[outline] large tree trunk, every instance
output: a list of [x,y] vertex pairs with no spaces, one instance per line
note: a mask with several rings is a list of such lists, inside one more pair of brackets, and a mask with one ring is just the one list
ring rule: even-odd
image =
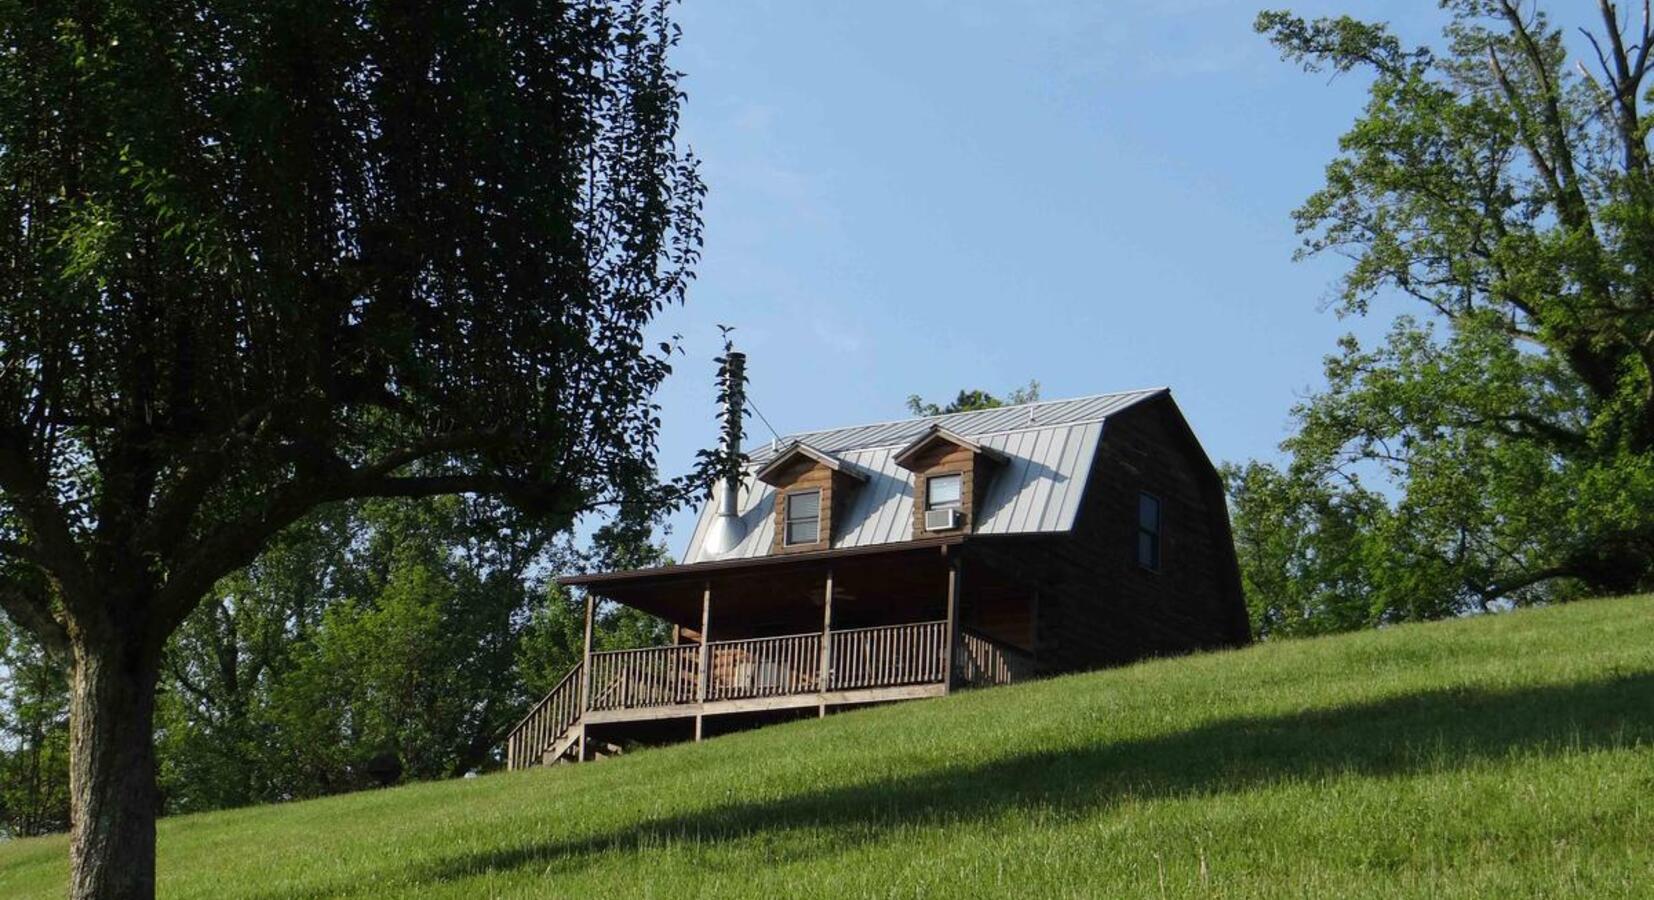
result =
[[70,728],[71,897],[78,900],[148,899],[154,896],[156,791],[153,740],[155,695],[159,666],[159,654],[142,648],[138,639],[118,638],[114,647],[90,647],[80,640],[75,641],[71,693]]

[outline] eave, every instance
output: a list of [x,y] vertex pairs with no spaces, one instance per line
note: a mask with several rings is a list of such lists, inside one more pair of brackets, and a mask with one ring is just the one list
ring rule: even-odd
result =
[[857,467],[833,455],[817,449],[801,441],[793,441],[756,472],[754,477],[767,484],[775,485],[773,478],[794,460],[800,457],[808,458],[836,473],[842,474],[861,482],[868,481],[868,475]]
[[555,579],[562,586],[583,586],[598,591],[604,585],[635,584],[746,570],[757,570],[774,567],[795,566],[882,554],[903,553],[933,548],[946,548],[963,543],[969,535],[951,534],[940,537],[856,547],[842,548],[686,564],[678,564],[633,570],[565,576]]
[[936,441],[945,441],[997,463],[1005,463],[1008,458],[1004,453],[951,431],[940,425],[933,425],[923,434],[896,453],[892,460],[898,465],[911,470],[911,460]]

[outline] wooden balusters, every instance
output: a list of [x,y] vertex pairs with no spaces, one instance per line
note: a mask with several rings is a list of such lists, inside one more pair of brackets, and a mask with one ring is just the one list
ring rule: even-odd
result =
[[524,768],[539,762],[542,755],[552,748],[580,718],[579,699],[583,676],[583,667],[579,663],[514,727],[507,740],[507,768],[513,770]]
[[831,633],[833,665],[828,689],[836,691],[940,682],[945,676],[947,622],[928,622],[837,631]]
[[696,699],[696,675],[700,649],[698,645],[675,645],[671,646],[618,651],[605,651],[592,654],[592,690],[590,708],[596,710],[642,708],[693,703]]
[[962,631],[958,648],[958,659],[961,683],[973,686],[998,686],[1026,680],[1033,676],[1033,659],[1026,654],[970,631]]
[[[510,732],[506,746],[508,768],[518,769],[537,763],[581,722],[582,693],[586,694],[585,710],[606,711],[674,706],[690,706],[698,717],[701,703],[803,695],[944,683],[948,675],[949,624],[946,620],[783,636],[590,653],[588,665],[578,665]],[[964,629],[953,644],[961,683],[976,685],[1005,684],[1031,676],[1031,658]]]
[[821,653],[820,634],[813,634],[713,642],[711,648],[712,661],[706,696],[708,701],[813,693],[818,690]]

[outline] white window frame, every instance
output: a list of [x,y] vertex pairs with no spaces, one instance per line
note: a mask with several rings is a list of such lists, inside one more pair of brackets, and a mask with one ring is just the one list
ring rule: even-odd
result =
[[[783,521],[783,546],[800,546],[820,543],[822,536],[821,489],[813,489],[787,492],[784,498]],[[804,517],[794,518],[792,508],[794,498],[800,497],[812,494],[816,499],[816,512],[813,518],[815,525],[815,538],[808,541],[793,540],[793,526],[795,521],[801,524],[810,520]]]
[[[928,511],[951,508],[956,509],[962,508],[963,494],[963,472],[948,472],[926,476],[924,510]],[[950,480],[955,482],[958,486],[954,500],[937,503],[933,498],[932,486],[939,480],[945,481]]]

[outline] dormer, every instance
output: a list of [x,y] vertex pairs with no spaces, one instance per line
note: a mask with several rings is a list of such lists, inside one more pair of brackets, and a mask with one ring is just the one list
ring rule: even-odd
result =
[[1005,454],[934,424],[894,456],[893,462],[914,473],[914,518],[912,534],[914,538],[972,531],[976,521],[977,500],[985,495],[987,483],[995,468],[1007,460]]
[[824,550],[831,547],[835,514],[844,509],[851,490],[856,486],[867,481],[868,476],[854,465],[800,441],[795,441],[779,452],[757,472],[755,478],[775,488],[775,524],[771,552],[777,554]]

